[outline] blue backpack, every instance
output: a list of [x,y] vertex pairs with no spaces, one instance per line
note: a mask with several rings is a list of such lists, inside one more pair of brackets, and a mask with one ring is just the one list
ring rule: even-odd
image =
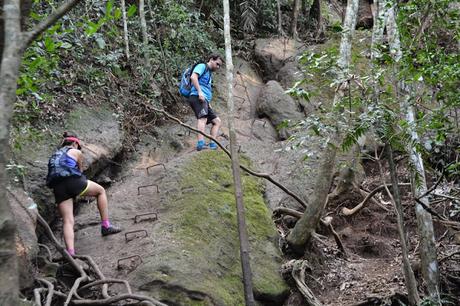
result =
[[[182,74],[182,75],[179,87],[179,92],[182,96],[186,97],[190,97],[191,91],[193,85],[191,81],[191,76],[194,69],[199,63],[196,63],[190,67],[186,68]],[[199,76],[198,80],[200,80],[209,70],[206,64],[205,63],[206,66],[205,71]]]

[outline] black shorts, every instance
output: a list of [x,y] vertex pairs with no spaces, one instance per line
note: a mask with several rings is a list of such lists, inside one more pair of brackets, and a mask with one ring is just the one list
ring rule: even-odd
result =
[[213,120],[217,118],[217,116],[210,107],[208,103],[204,103],[199,100],[198,96],[192,95],[194,96],[190,96],[187,100],[194,112],[197,119],[206,118],[207,118],[207,120],[206,124],[211,124]]
[[64,201],[75,197],[82,194],[83,192],[87,190],[88,184],[88,179],[83,175],[81,176],[75,176],[65,177],[58,180],[54,185],[53,189],[56,203],[58,204]]

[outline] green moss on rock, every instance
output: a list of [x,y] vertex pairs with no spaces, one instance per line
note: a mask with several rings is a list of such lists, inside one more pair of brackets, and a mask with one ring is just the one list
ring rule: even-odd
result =
[[[172,227],[176,248],[172,247],[167,257],[169,273],[173,275],[169,284],[175,283],[188,292],[199,292],[207,297],[190,304],[191,300],[180,295],[173,298],[164,291],[170,290],[175,291],[174,287],[162,286],[164,290],[152,289],[161,299],[171,301],[180,305],[244,305],[244,299],[240,260],[239,259],[239,243],[232,172],[229,158],[222,151],[205,151],[193,156],[182,169],[178,187],[185,193],[179,193],[169,202],[168,221]],[[251,266],[253,273],[253,285],[256,296],[271,301],[284,299],[289,290],[279,274],[281,260],[274,244],[276,233],[270,213],[263,200],[263,182],[242,172],[246,218],[250,243]],[[158,279],[154,272],[148,277]],[[167,280],[163,275],[162,280]]]

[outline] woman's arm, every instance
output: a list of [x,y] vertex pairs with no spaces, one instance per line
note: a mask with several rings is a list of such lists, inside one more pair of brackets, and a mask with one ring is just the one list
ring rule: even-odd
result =
[[70,156],[77,162],[79,170],[82,172],[83,172],[83,155],[81,151],[76,149],[71,149],[66,153]]

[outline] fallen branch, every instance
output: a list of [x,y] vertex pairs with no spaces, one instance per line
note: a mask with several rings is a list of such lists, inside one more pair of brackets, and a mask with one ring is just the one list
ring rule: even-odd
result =
[[[391,184],[385,184],[377,187],[368,194],[365,199],[353,208],[352,209],[346,208],[347,207],[342,208],[342,214],[346,216],[350,216],[354,214],[363,208],[366,203],[378,192],[388,187],[391,187]],[[397,185],[400,186],[410,186],[410,183],[401,183]]]

